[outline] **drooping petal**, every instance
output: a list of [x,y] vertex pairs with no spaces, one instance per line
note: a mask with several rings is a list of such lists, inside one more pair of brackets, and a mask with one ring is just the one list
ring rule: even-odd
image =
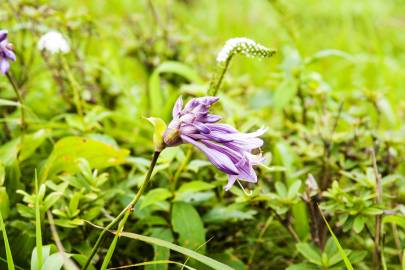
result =
[[12,60],[13,61],[17,60],[16,59],[16,57],[13,51],[7,49],[3,51],[6,57]]
[[252,166],[248,160],[244,159],[245,160],[241,160],[241,162],[236,165],[238,169],[239,173],[238,178],[239,179],[243,181],[251,182],[256,183],[257,181],[257,176]]
[[237,179],[237,177],[233,175],[228,175],[228,184],[224,187],[225,191],[229,191],[236,181]]
[[10,66],[9,62],[4,58],[3,57],[0,61],[0,70],[2,74],[6,74]]
[[215,166],[222,171],[228,174],[233,175],[238,175],[238,171],[231,159],[225,154],[213,148],[208,147],[204,144],[193,139],[187,136],[181,135],[181,139],[186,142],[190,143],[197,147],[200,151],[202,151],[213,164]]

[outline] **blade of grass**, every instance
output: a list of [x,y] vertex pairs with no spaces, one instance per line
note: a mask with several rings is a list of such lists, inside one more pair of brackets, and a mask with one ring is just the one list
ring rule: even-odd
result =
[[141,235],[133,233],[125,232],[121,232],[120,235],[121,236],[133,239],[160,246],[168,248],[183,254],[187,256],[197,260],[208,266],[212,267],[213,269],[220,270],[232,270],[232,268],[224,264],[213,259],[198,253],[194,251],[174,244],[160,239]]
[[8,267],[8,270],[13,270],[15,269],[11,251],[10,246],[8,240],[6,231],[5,226],[1,212],[0,210],[0,230],[2,231],[4,244],[5,246],[7,263]]
[[36,240],[37,260],[37,269],[42,269],[43,259],[42,236],[41,226],[40,205],[40,200],[38,182],[37,172],[35,170],[35,189],[36,193],[35,200],[35,213],[36,221],[35,219],[36,235]]
[[[117,267],[109,268],[106,270],[110,270],[123,269],[135,267],[142,266],[150,265],[163,264],[174,264],[179,266],[183,266],[183,265],[183,263],[167,260],[160,260],[156,261],[151,261],[147,262],[139,263],[128,265]],[[196,270],[196,269],[189,266],[184,266],[186,268],[189,270]]]
[[336,236],[333,232],[330,226],[318,205],[318,208],[323,219],[328,229],[331,234],[334,241],[345,264],[345,265],[348,270],[353,270],[353,267],[344,250],[340,244]]

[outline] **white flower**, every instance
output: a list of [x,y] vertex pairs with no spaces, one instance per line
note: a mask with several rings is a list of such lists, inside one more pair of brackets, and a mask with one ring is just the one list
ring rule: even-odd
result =
[[42,50],[46,50],[53,54],[58,53],[68,53],[70,50],[70,46],[68,42],[60,32],[54,31],[49,31],[41,37],[38,43],[38,49],[42,51]]
[[223,63],[227,61],[234,53],[242,54],[249,57],[268,57],[274,54],[275,51],[269,49],[262,45],[258,44],[254,41],[250,39],[243,37],[238,38],[234,38],[230,39],[226,42],[224,46],[218,54],[216,59],[218,63]]

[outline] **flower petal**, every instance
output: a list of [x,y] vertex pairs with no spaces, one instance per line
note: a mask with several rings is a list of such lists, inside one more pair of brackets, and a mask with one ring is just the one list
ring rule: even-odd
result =
[[0,30],[0,42],[6,39],[8,34],[8,31],[6,30]]
[[191,138],[187,136],[181,135],[181,139],[186,142],[190,143],[197,147],[200,151],[202,151],[213,164],[215,166],[222,171],[228,174],[233,175],[238,175],[238,171],[231,159],[225,154],[213,148],[208,147],[204,144],[200,142],[196,141]]
[[225,191],[229,191],[236,181],[237,179],[237,177],[233,175],[229,175],[228,178],[228,184],[224,187]]
[[177,100],[173,108],[172,115],[173,119],[178,119],[180,116],[181,110],[182,112],[183,103],[182,96],[180,96]]
[[6,74],[10,66],[9,62],[4,58],[3,57],[0,61],[0,69],[1,73]]

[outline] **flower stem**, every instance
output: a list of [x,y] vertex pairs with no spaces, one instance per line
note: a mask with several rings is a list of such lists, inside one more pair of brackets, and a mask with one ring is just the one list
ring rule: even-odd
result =
[[80,96],[80,90],[77,82],[74,77],[70,68],[64,56],[61,56],[61,60],[63,68],[67,74],[68,79],[73,91],[73,100],[76,107],[76,110],[80,116],[83,116],[82,102]]
[[[108,231],[116,224],[122,219],[119,225],[118,232],[115,236],[113,241],[109,249],[108,254],[111,254],[108,262],[103,262],[103,266],[105,263],[108,265],[109,260],[111,257],[113,252],[118,238],[120,233],[123,229],[127,219],[128,219],[130,213],[132,213],[134,207],[139,200],[141,196],[150,182],[152,173],[158,159],[160,152],[155,151],[150,166],[144,181],[142,185],[135,196],[129,204],[121,211],[119,215],[112,220],[103,230],[100,234],[83,268],[83,270],[87,269],[92,259],[95,255],[98,249],[101,244],[102,240],[106,233]],[[110,248],[113,246],[114,248]]]
[[226,61],[224,64],[220,63],[217,67],[217,71],[216,72],[211,80],[209,88],[207,92],[209,96],[216,96],[217,93],[222,83],[222,81],[227,70],[228,70],[229,64],[232,58],[232,54]]
[[14,80],[12,76],[9,72],[6,72],[6,76],[10,83],[15,93],[19,103],[20,103],[21,109],[20,121],[21,127],[21,136],[22,138],[25,132],[25,125],[26,127],[25,120],[25,112],[24,108],[23,99],[20,93],[17,85]]

